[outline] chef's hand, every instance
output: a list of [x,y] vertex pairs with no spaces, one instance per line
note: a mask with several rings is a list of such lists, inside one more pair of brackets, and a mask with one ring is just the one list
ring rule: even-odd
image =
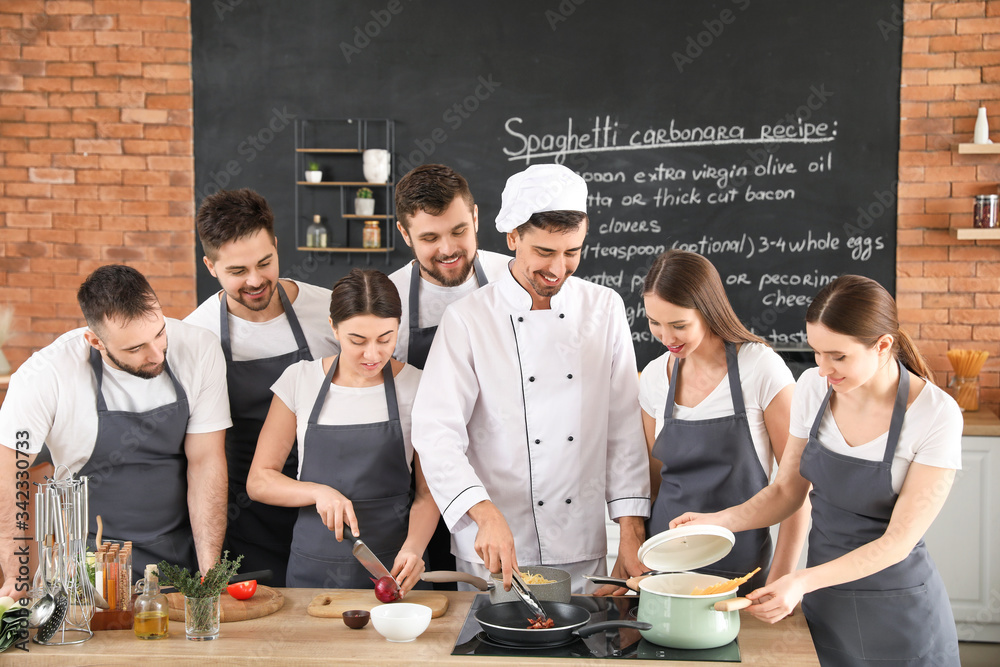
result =
[[686,525],[703,525],[707,524],[716,525],[722,525],[721,520],[720,513],[707,513],[687,512],[673,519],[668,525],[669,529],[674,529]]
[[762,621],[769,623],[774,623],[791,614],[794,609],[802,600],[805,590],[803,585],[801,571],[797,571],[782,577],[776,581],[749,593],[746,597],[755,603],[746,610]]
[[[611,576],[616,578],[627,579],[631,577],[640,575],[647,570],[638,558],[638,550],[645,539],[645,530],[643,518],[638,517],[619,517],[620,537],[618,555]],[[611,584],[607,584],[597,589],[593,594],[598,596],[611,595],[624,595],[631,589]]]
[[399,584],[401,589],[401,597],[411,590],[420,580],[421,575],[425,569],[425,564],[422,557],[404,544],[398,553],[395,559],[392,567],[390,573],[396,580]]
[[343,530],[346,522],[355,538],[360,538],[358,523],[351,501],[338,491],[328,486],[318,484],[315,494],[315,501],[317,512],[329,530],[334,531],[338,542],[343,540]]
[[478,530],[474,545],[475,551],[482,559],[487,570],[492,573],[503,572],[503,589],[509,592],[511,585],[512,573],[517,567],[513,535],[503,515],[491,501],[482,501],[468,510],[470,517],[478,524]]

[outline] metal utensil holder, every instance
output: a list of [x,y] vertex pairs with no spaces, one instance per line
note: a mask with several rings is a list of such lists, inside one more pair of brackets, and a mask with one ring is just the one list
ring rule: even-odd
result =
[[68,598],[65,619],[47,641],[39,641],[37,633],[33,639],[38,643],[48,645],[63,645],[83,643],[94,635],[89,625],[95,610],[93,588],[90,582],[87,564],[86,544],[88,533],[88,477],[69,477],[61,479],[50,479],[39,486],[35,496],[35,522],[36,540],[39,546],[39,562],[34,581],[36,590],[56,596],[65,594]]

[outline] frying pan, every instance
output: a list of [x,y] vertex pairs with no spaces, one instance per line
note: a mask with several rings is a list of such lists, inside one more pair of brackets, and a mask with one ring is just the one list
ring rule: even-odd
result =
[[544,629],[528,629],[529,622],[524,605],[520,602],[505,602],[478,609],[475,613],[475,618],[490,638],[500,642],[534,646],[553,646],[569,642],[579,637],[585,637],[605,629],[625,627],[640,630],[648,630],[652,628],[652,624],[635,621],[607,621],[587,625],[592,617],[589,611],[574,604],[549,601],[542,601],[542,606],[549,618],[555,621],[555,627]]

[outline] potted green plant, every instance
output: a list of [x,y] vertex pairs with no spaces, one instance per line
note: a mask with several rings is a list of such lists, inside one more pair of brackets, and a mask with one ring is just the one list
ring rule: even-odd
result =
[[231,578],[237,571],[244,556],[238,556],[235,561],[228,560],[229,551],[224,551],[221,557],[202,577],[200,571],[193,575],[187,569],[161,561],[157,567],[161,584],[174,587],[185,596],[185,627],[186,635],[189,640],[212,640],[218,638],[220,621],[220,595],[226,588]]
[[306,181],[310,183],[318,183],[322,181],[322,171],[318,162],[314,161],[310,161],[307,166],[307,170],[305,172]]
[[362,216],[369,216],[374,214],[374,209],[375,205],[373,192],[370,188],[362,187],[356,192],[355,205],[355,214]]

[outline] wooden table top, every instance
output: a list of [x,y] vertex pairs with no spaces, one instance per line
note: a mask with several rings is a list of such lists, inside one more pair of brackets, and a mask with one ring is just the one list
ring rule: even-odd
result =
[[[317,665],[321,664],[372,665],[550,665],[562,666],[595,664],[590,659],[563,659],[450,656],[475,594],[467,592],[447,592],[451,604],[445,615],[432,621],[428,630],[411,643],[387,643],[370,624],[361,630],[351,630],[339,619],[311,617],[306,612],[306,606],[322,589],[282,589],[285,596],[285,607],[270,616],[239,622],[222,624],[219,639],[207,642],[186,641],[182,623],[170,622],[169,637],[163,640],[147,641],[136,639],[132,631],[97,632],[92,639],[80,645],[56,647],[39,645],[29,641],[27,653],[12,648],[0,656],[0,664],[68,666],[73,665],[142,665],[169,662],[173,665],[193,664],[218,666],[227,665]],[[819,665],[804,618],[800,612],[774,625],[765,624],[741,611],[740,645],[743,665]],[[675,665],[704,666],[705,662],[671,662]]]

